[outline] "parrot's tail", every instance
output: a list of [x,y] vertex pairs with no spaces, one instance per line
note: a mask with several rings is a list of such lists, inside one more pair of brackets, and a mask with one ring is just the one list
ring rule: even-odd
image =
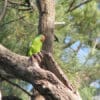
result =
[[26,47],[26,56],[29,56],[29,42]]

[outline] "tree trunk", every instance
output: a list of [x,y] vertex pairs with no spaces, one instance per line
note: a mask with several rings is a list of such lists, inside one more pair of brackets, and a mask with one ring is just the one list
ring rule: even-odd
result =
[[[41,33],[46,35],[46,41],[44,42],[43,49],[45,51],[48,53],[52,53],[53,51],[54,34],[54,30],[55,26],[54,28],[55,24],[54,26],[55,20],[55,0],[35,0],[37,1],[37,5],[39,12],[39,28],[38,26],[40,35]],[[53,59],[53,63],[51,59],[50,61],[50,56],[48,59],[48,56],[44,56],[43,63],[43,65],[47,68],[44,68],[50,71],[56,75],[60,80],[61,81],[62,81],[64,85],[66,85],[70,89],[74,91],[70,83],[66,77],[63,72],[54,60]],[[51,66],[53,65],[55,64],[55,66]]]
[[[14,53],[13,53],[5,48],[1,45],[0,46],[0,74],[4,75],[4,72],[6,73],[5,75],[9,75],[9,74],[15,77],[28,82],[33,85],[36,90],[44,97],[43,100],[81,100],[80,96],[79,95],[72,87],[70,83],[66,77],[63,72],[55,61],[52,55],[53,50],[54,32],[55,13],[55,0],[36,0],[38,9],[39,11],[39,34],[45,34],[46,38],[46,39],[43,46],[43,50],[47,52],[46,53],[44,52],[41,54],[36,54],[38,55],[34,57],[34,55],[32,58],[33,62],[30,62],[29,57],[21,56]],[[34,96],[31,98],[34,100]],[[40,59],[40,60],[38,59],[39,57]],[[42,100],[41,97],[40,100]]]
[[46,38],[46,39],[43,46],[43,50],[47,52],[53,52],[53,46],[54,36],[54,32],[55,24],[54,26],[55,18],[55,0],[35,0],[37,1],[37,5],[39,12],[39,28],[38,26],[39,30],[39,34],[45,34]]

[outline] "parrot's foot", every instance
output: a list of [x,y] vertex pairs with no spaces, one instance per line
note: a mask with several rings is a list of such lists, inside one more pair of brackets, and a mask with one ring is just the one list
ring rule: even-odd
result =
[[29,58],[29,61],[30,65],[33,65],[34,59],[32,56]]
[[41,57],[42,57],[41,53],[37,53],[39,54],[33,54],[32,57],[33,57],[39,62],[37,63],[41,63]]
[[42,52],[38,52],[37,55],[40,56],[41,60],[43,57],[43,56]]

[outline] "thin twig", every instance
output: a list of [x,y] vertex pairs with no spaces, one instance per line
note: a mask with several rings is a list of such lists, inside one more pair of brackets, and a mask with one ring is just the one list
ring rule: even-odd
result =
[[1,27],[2,27],[7,24],[9,24],[16,21],[20,20],[25,18],[25,16],[22,16],[16,19],[14,19],[1,25],[0,26]]
[[9,4],[19,6],[30,7],[28,8],[32,7],[30,8],[35,10],[36,8],[35,4],[31,1],[28,2],[31,4],[26,4],[26,2],[17,2],[8,0]]
[[74,7],[67,12],[71,12],[76,9],[83,5],[88,3],[92,1],[93,0],[87,0],[83,2],[82,2]]
[[6,12],[8,1],[6,0],[4,1],[4,5],[2,13],[0,15],[0,22],[4,17]]
[[18,88],[27,94],[27,95],[32,96],[34,96],[20,86],[18,84],[14,83],[8,79],[0,75],[0,77],[3,81],[4,80],[14,86]]
[[24,4],[24,2],[17,2],[8,0],[8,3],[18,5],[23,6]]
[[72,8],[74,3],[75,3],[75,0],[73,0],[70,4],[69,8],[68,8],[67,12],[69,12],[71,8]]
[[32,8],[20,8],[17,10],[22,11],[32,11]]

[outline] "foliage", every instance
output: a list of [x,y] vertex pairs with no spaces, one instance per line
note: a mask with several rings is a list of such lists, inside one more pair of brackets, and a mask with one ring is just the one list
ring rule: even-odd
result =
[[[17,96],[23,99],[24,100],[28,100],[29,98],[30,97],[23,92],[21,91],[23,90],[21,90],[15,86],[14,86],[9,83],[5,81],[1,83],[0,84],[0,88],[2,92],[3,96],[8,96],[6,95],[10,96],[8,95]],[[10,80],[13,82],[19,85],[25,89],[27,90],[26,85],[27,87],[28,83],[22,81],[16,80]]]
[[[95,49],[94,55],[93,53],[92,55],[92,50],[94,45],[90,46],[90,44],[89,40],[95,38],[100,37],[99,33],[100,31],[100,10],[98,7],[99,2],[95,1],[97,0],[92,0],[92,1],[79,7],[78,8],[68,12],[69,7],[73,0],[56,0],[56,22],[65,22],[65,25],[61,25],[55,26],[55,33],[59,39],[59,43],[55,42],[54,43],[54,50],[53,54],[56,60],[61,67],[65,73],[70,79],[73,84],[78,88],[80,88],[80,92],[83,98],[83,100],[91,100],[92,95],[93,95],[95,90],[93,88],[89,87],[90,82],[95,81],[93,80],[99,79],[100,74],[98,71],[100,68],[99,64],[100,54],[100,50]],[[17,9],[18,7],[16,8],[8,8],[6,14],[5,18],[0,22],[0,43],[1,43],[13,51],[22,55],[26,55],[29,43],[37,33],[38,16],[38,12],[37,9],[32,12],[28,11],[21,11]],[[62,48],[65,44],[65,38],[67,37],[71,37],[73,41],[75,41],[72,45],[64,49]],[[89,54],[87,51],[87,56],[85,56],[85,62],[80,62],[84,60],[84,57],[81,56],[84,54],[80,54],[80,58],[79,60],[78,56],[80,49],[85,50],[83,49],[88,47],[89,49]],[[82,42],[82,47],[77,51],[75,51],[72,47],[73,44],[77,42],[78,41]],[[15,89],[6,83],[2,86],[8,88],[7,92],[5,92],[5,94],[10,93],[14,93]],[[73,6],[80,4],[83,0],[75,0],[75,2]],[[19,90],[18,90],[17,94],[18,96],[20,94]],[[0,3],[0,7],[2,7],[2,3]],[[90,62],[94,61],[94,63]],[[21,97],[23,94],[22,92]],[[16,82],[19,83],[19,82],[20,81]],[[63,58],[64,55],[64,60]]]
[[[33,12],[33,13],[30,12],[26,12],[16,11],[16,9],[8,9],[8,12],[7,12],[5,17],[3,21],[0,24],[1,28],[0,26],[0,42],[13,51],[17,53],[19,53],[23,55],[26,55],[27,48],[29,44],[29,43],[37,33],[37,19],[36,17],[38,16],[37,12]],[[20,17],[24,17],[22,18],[20,20]]]
[[[100,20],[99,15],[100,17],[100,10],[98,7],[98,3],[94,0],[91,1],[90,3],[83,5],[76,9],[71,12],[67,13],[68,8],[70,4],[73,1],[66,0],[68,1],[63,0],[62,1],[58,1],[58,5],[56,7],[57,9],[60,8],[57,11],[56,17],[56,21],[63,21],[67,23],[64,26],[56,28],[55,32],[59,37],[61,41],[59,42],[60,46],[57,46],[57,45],[56,42],[54,47],[58,48],[54,52],[55,55],[56,53],[55,58],[59,60],[58,61],[64,71],[70,79],[73,84],[78,88],[80,87],[80,91],[84,100],[91,100],[91,99],[93,95],[92,89],[89,87],[87,86],[93,81],[100,78],[99,77],[100,75],[98,71],[100,67],[99,65],[99,61],[100,57],[99,55],[100,51],[96,49],[94,55],[92,52],[94,43],[91,47],[89,41],[89,40],[95,38],[99,36],[99,34],[100,28],[99,30],[100,25],[99,20]],[[75,52],[75,47],[73,51],[72,48],[73,43],[70,47],[65,48],[65,50],[62,50],[63,47],[65,43],[64,44],[65,37],[71,37],[75,42],[79,41],[81,42],[83,46],[77,51],[77,49]],[[84,51],[85,48],[89,47],[89,54],[87,51],[87,56],[83,57],[83,52],[81,54],[80,51],[82,50]],[[76,0],[76,1],[75,5],[79,4],[81,1]],[[82,88],[84,83],[86,87]],[[78,57],[80,53],[80,58],[78,58]],[[62,59],[62,55],[64,55],[63,57]],[[83,61],[84,61],[83,64],[82,61]],[[62,60],[63,58],[63,62]],[[74,75],[74,79],[73,77]],[[84,60],[85,58],[85,61]],[[80,61],[81,60],[81,63]]]
[[95,88],[87,87],[83,87],[80,91],[81,95],[83,100],[92,100],[93,98],[94,93],[95,95],[95,91],[96,89]]

